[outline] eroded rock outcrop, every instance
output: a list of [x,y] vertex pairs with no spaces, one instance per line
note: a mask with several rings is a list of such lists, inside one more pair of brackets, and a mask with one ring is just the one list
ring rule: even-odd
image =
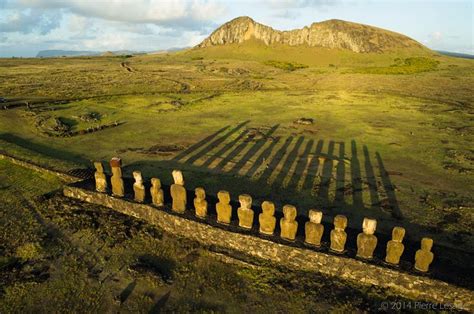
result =
[[329,20],[312,24],[301,29],[297,29],[289,31],[280,31],[259,23],[248,17],[239,17],[224,24],[216,30],[207,38],[196,47],[200,48],[237,43],[241,44],[247,40],[254,39],[261,41],[267,45],[280,44],[284,44],[292,46],[305,45],[312,47],[317,47],[347,49],[357,53],[380,52],[403,48],[427,49],[423,45],[408,37],[394,32],[371,26],[339,20]]

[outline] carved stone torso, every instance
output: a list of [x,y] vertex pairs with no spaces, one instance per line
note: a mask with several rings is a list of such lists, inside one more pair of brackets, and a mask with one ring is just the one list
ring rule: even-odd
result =
[[195,213],[197,217],[201,218],[205,218],[207,215],[207,201],[204,199],[195,198],[194,201]]
[[276,224],[276,219],[274,216],[268,215],[264,215],[263,213],[259,215],[260,234],[261,233],[271,235],[275,232],[274,231]]
[[332,250],[338,252],[343,252],[345,248],[345,244],[347,239],[347,233],[343,230],[335,229],[331,231],[330,236],[331,241],[330,248]]
[[106,192],[107,188],[107,184],[106,175],[103,173],[99,172],[95,172],[95,174],[96,190],[103,193]]
[[429,267],[432,262],[434,258],[434,254],[430,251],[422,250],[421,249],[416,252],[415,259],[415,269],[416,269],[423,272],[427,272],[429,269]]
[[232,208],[230,204],[226,204],[220,202],[216,204],[217,218],[218,223],[229,224],[231,220],[232,210]]
[[143,184],[136,184],[136,182],[133,186],[134,192],[134,200],[137,202],[144,202],[145,196],[145,186],[144,188]]
[[172,210],[175,212],[180,213],[184,213],[186,209],[186,189],[181,185],[177,184],[173,184],[170,188],[170,192],[172,199]]
[[152,198],[152,203],[157,206],[163,206],[164,204],[164,193],[162,189],[157,187],[152,186],[150,189],[150,193]]
[[292,220],[288,220],[284,218],[283,217],[280,221],[281,233],[281,237],[284,239],[293,241],[295,239],[297,230],[298,224],[296,221]]
[[324,231],[324,227],[322,224],[318,223],[314,223],[310,221],[307,221],[305,225],[305,242],[308,244],[316,246],[320,246],[321,244],[321,239]]
[[400,258],[404,250],[404,245],[400,242],[392,240],[390,240],[387,245],[386,252],[386,256],[385,261],[388,263],[396,265],[399,264]]
[[357,256],[363,258],[367,259],[371,259],[373,257],[373,253],[377,244],[377,239],[375,235],[371,234],[360,233],[357,238],[357,248],[358,246]]
[[251,229],[252,227],[254,216],[254,211],[251,209],[245,208],[239,207],[241,208],[238,208],[237,212],[239,220],[239,226],[246,229]]
[[112,168],[112,172],[113,174],[111,178],[112,190],[112,194],[115,196],[119,197],[123,197],[124,195],[124,187],[123,180],[121,177],[121,173],[119,168],[118,171],[117,171]]

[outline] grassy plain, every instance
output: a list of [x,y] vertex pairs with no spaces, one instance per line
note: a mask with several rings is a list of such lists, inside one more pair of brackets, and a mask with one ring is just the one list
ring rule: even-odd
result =
[[[407,227],[407,239],[418,241],[423,235],[435,238],[435,253],[443,256],[443,249],[436,250],[436,245],[472,255],[474,242],[474,152],[473,147],[474,61],[431,54],[413,56],[408,52],[393,54],[357,54],[341,51],[296,49],[289,47],[263,48],[255,42],[245,46],[212,48],[146,56],[40,59],[0,59],[0,96],[9,100],[0,114],[0,147],[8,153],[63,170],[87,166],[94,160],[108,161],[112,156],[122,156],[127,176],[134,170],[142,170],[146,180],[156,175],[166,183],[171,183],[171,169],[183,169],[188,190],[202,185],[210,196],[226,188],[235,200],[240,193],[252,194],[256,209],[263,200],[272,199],[280,209],[284,203],[296,204],[301,214],[314,207],[322,209],[328,222],[337,214],[346,214],[352,228],[359,228],[363,217],[370,216],[379,219],[378,232],[389,234],[394,225]],[[315,119],[312,125],[297,124],[293,122],[302,117]],[[21,187],[15,183],[5,187],[3,196]],[[318,157],[326,157],[320,177],[315,175],[320,164]],[[115,123],[119,125],[88,133],[85,131]],[[283,64],[308,66],[274,66]]]

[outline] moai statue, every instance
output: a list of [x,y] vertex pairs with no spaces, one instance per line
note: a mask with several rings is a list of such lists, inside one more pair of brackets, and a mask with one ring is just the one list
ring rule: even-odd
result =
[[239,195],[239,198],[240,206],[237,211],[239,222],[239,226],[242,228],[249,229],[253,228],[252,227],[254,216],[254,212],[251,208],[252,202],[252,198],[251,196],[247,194],[242,194],[244,195]]
[[331,231],[330,236],[330,249],[333,251],[340,253],[344,252],[345,248],[345,244],[347,239],[347,233],[344,231],[347,226],[347,218],[342,215],[338,215],[334,217],[334,229]]
[[134,170],[133,175],[135,181],[133,185],[134,193],[134,200],[141,203],[144,202],[145,196],[145,188],[143,184],[143,179],[140,171],[135,171]]
[[229,192],[225,191],[219,191],[217,195],[219,202],[216,204],[217,220],[218,223],[226,224],[230,224],[232,212],[232,208],[230,204],[230,196]]
[[186,209],[186,190],[184,187],[184,181],[183,176],[181,171],[177,170],[173,170],[172,175],[174,180],[174,184],[172,184],[170,188],[170,192],[172,199],[172,211],[179,213],[183,213]]
[[422,238],[421,243],[421,249],[416,251],[415,258],[415,269],[422,272],[427,272],[434,258],[434,254],[431,251],[433,244],[433,240],[430,238]]
[[112,188],[112,194],[117,197],[123,197],[124,195],[124,183],[122,177],[121,163],[121,159],[117,157],[113,157],[110,162],[110,164],[112,172],[111,182]]
[[96,187],[96,191],[101,192],[103,193],[107,191],[107,184],[106,175],[104,174],[104,170],[103,166],[101,162],[94,162],[94,165],[96,169],[94,176],[95,178]]
[[402,242],[405,235],[405,229],[401,227],[394,227],[392,231],[392,240],[389,241],[387,245],[386,252],[386,256],[385,260],[386,262],[394,265],[398,265],[400,260],[400,258],[404,250],[404,246]]
[[373,253],[377,244],[377,238],[374,234],[376,229],[377,221],[373,219],[364,218],[362,226],[363,228],[363,233],[360,233],[357,237],[357,248],[358,246],[357,255],[359,258],[369,259],[373,258]]
[[268,201],[264,201],[261,206],[262,208],[262,212],[259,216],[259,223],[260,227],[259,229],[260,233],[268,235],[273,235],[276,224],[276,219],[274,216],[275,210],[275,206],[273,202]]
[[203,188],[199,187],[195,189],[195,196],[194,200],[195,214],[198,218],[202,218],[202,219],[206,218],[207,214],[207,208],[208,204],[207,204],[205,191]]
[[160,179],[156,178],[152,178],[151,181],[152,187],[151,185],[150,192],[151,196],[153,205],[159,206],[163,206],[164,204],[164,192],[161,188],[161,183]]
[[321,223],[323,213],[321,211],[309,210],[309,221],[305,225],[305,243],[311,245],[319,247],[321,244],[321,239],[324,231],[324,227]]
[[291,205],[284,205],[283,210],[284,217],[280,219],[281,237],[283,239],[292,241],[295,239],[298,226],[298,222],[295,219],[297,215],[297,211],[295,206]]

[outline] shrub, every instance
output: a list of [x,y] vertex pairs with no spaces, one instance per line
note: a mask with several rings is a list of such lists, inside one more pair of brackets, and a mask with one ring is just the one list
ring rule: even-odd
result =
[[41,247],[38,243],[34,242],[36,243],[27,243],[23,245],[18,247],[16,250],[16,257],[17,257],[23,260],[28,260],[37,259],[41,257]]
[[278,61],[272,60],[268,60],[270,61],[265,61],[264,64],[267,65],[282,69],[288,71],[294,71],[300,69],[309,67],[307,65],[291,62]]
[[411,57],[403,60],[399,58],[394,59],[394,63],[387,67],[374,67],[360,68],[353,70],[357,73],[378,74],[411,74],[423,72],[432,71],[436,69],[439,63],[439,61],[424,57]]

